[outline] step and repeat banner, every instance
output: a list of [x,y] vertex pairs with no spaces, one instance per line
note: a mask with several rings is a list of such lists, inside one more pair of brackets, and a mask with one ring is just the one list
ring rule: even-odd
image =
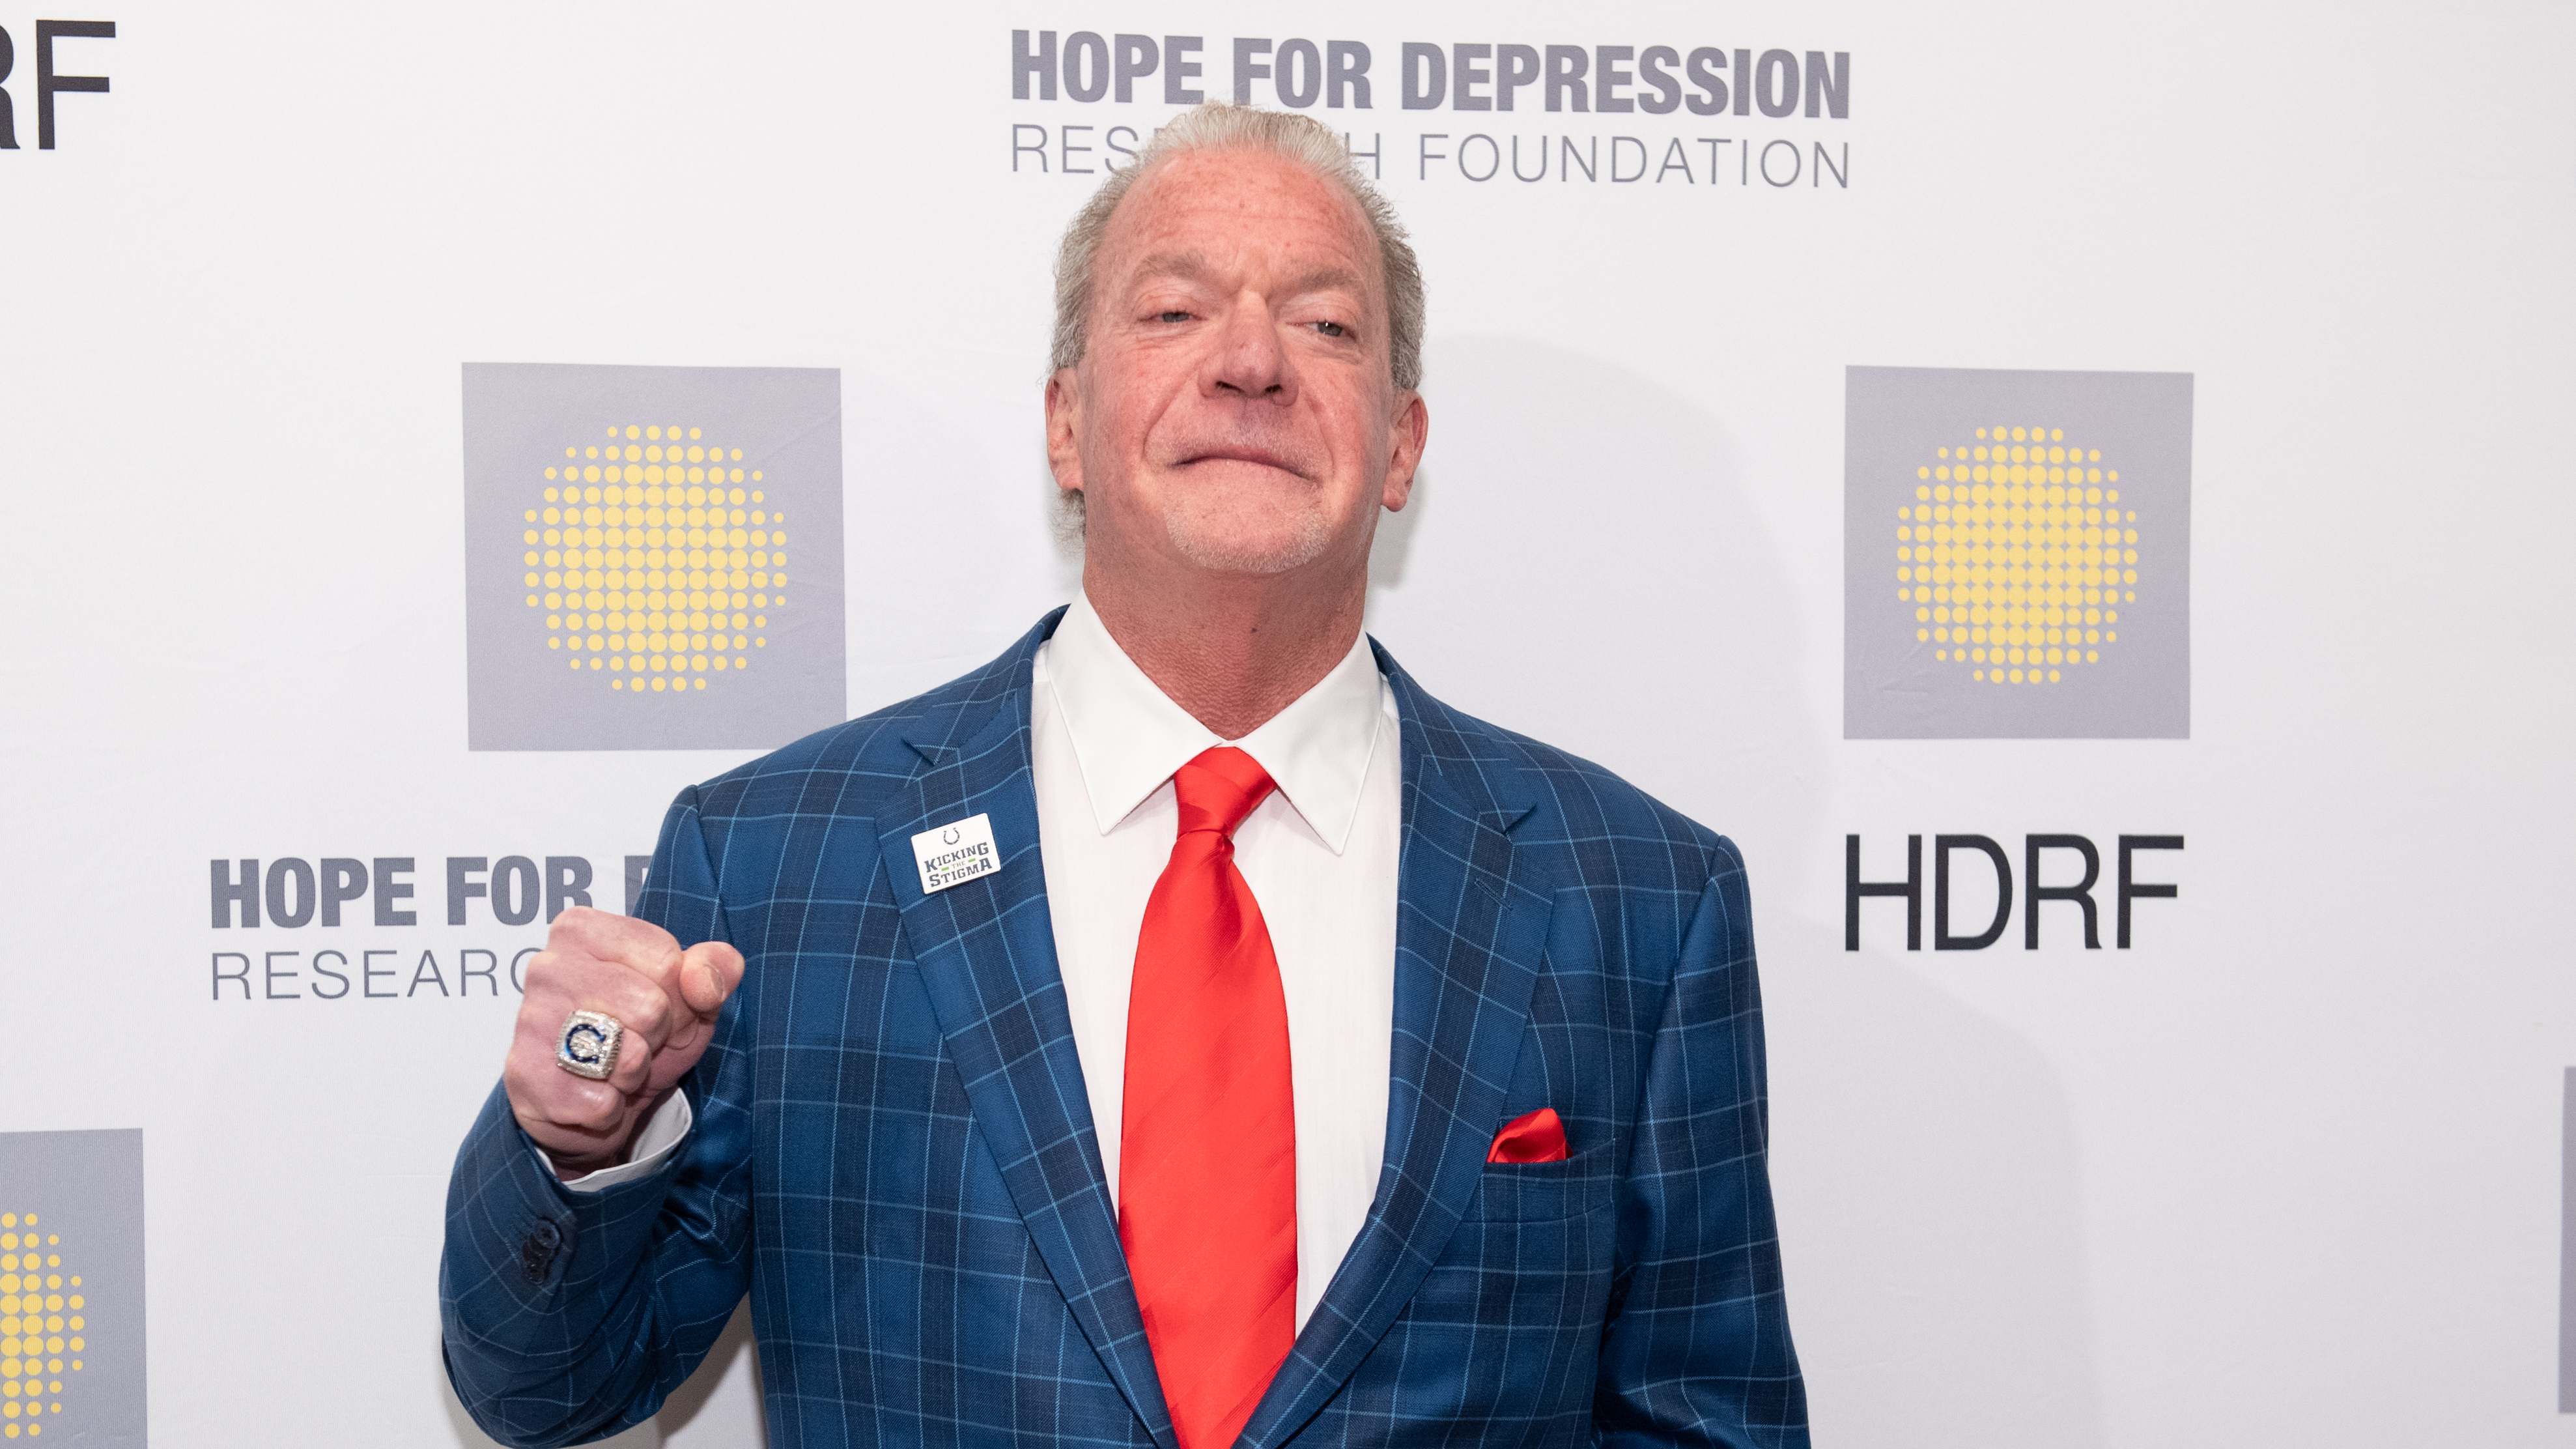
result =
[[[100,5],[59,13],[0,4],[0,671],[9,937],[0,977],[0,1436],[54,1444],[477,1446],[440,1367],[434,1280],[448,1161],[500,1064],[527,961],[567,905],[629,906],[672,793],[790,739],[965,672],[1073,594],[1081,561],[1057,526],[1039,425],[1054,240],[1076,206],[1178,109],[1205,96],[1299,110],[1334,127],[1412,227],[1428,275],[1430,452],[1414,502],[1380,533],[1369,629],[1437,695],[1604,763],[1740,842],[1751,868],[1771,1045],[1774,1164],[1791,1308],[1821,1444],[2101,1446],[2576,1442],[2576,1270],[2565,1253],[2576,977],[2551,901],[2564,898],[2576,472],[2562,443],[2576,365],[2576,20],[2562,7],[1831,5],[875,7]],[[759,1444],[757,1348],[743,1319],[637,1444]]]

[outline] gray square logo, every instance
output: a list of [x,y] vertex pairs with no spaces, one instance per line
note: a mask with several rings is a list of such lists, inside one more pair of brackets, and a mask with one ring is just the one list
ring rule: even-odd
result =
[[469,749],[484,750],[771,748],[845,718],[841,439],[838,370],[467,363],[463,376]]
[[1846,390],[1844,738],[2188,738],[2191,375],[1849,367]]
[[129,1130],[0,1133],[0,1390],[0,1437],[74,1446],[140,1446],[147,1442],[147,1421],[142,1132]]
[[2576,1413],[2576,1066],[2564,1070],[2562,1081],[2562,1252],[2560,1268],[2560,1306],[2558,1408],[2561,1414]]

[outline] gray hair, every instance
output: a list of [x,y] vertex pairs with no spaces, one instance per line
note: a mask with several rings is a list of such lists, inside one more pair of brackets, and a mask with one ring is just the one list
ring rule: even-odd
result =
[[1158,130],[1135,159],[1111,174],[1067,227],[1059,250],[1055,274],[1055,315],[1050,362],[1051,371],[1077,366],[1084,356],[1097,257],[1115,209],[1139,179],[1160,163],[1186,153],[1209,150],[1259,150],[1271,152],[1340,187],[1358,205],[1378,246],[1389,314],[1390,373],[1397,390],[1417,390],[1421,380],[1421,348],[1425,319],[1424,287],[1418,261],[1391,206],[1357,168],[1341,139],[1325,125],[1307,116],[1208,101],[1176,117]]

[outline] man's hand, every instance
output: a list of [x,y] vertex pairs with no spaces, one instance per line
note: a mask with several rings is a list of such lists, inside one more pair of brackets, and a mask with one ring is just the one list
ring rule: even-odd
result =
[[[574,906],[552,922],[547,950],[531,959],[525,973],[525,992],[503,1078],[516,1119],[566,1179],[625,1162],[635,1135],[699,1058],[712,1038],[718,1011],[743,977],[744,959],[730,944],[707,941],[684,952],[670,932],[640,920]],[[569,1014],[577,1009],[605,1013],[625,1028],[612,1074],[603,1081],[576,1076],[556,1064],[557,1039]]]

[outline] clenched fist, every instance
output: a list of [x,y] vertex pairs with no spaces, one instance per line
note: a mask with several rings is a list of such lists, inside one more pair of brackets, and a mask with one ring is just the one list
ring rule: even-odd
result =
[[[625,1162],[633,1137],[702,1055],[712,1036],[719,1009],[743,977],[744,960],[731,945],[709,941],[683,951],[674,936],[649,922],[574,906],[552,922],[547,950],[531,959],[525,973],[525,991],[504,1073],[504,1085],[517,1121],[567,1179]],[[613,1071],[604,1081],[577,1076],[557,1065],[557,1045],[567,1016],[578,1009],[614,1016],[624,1029]]]

